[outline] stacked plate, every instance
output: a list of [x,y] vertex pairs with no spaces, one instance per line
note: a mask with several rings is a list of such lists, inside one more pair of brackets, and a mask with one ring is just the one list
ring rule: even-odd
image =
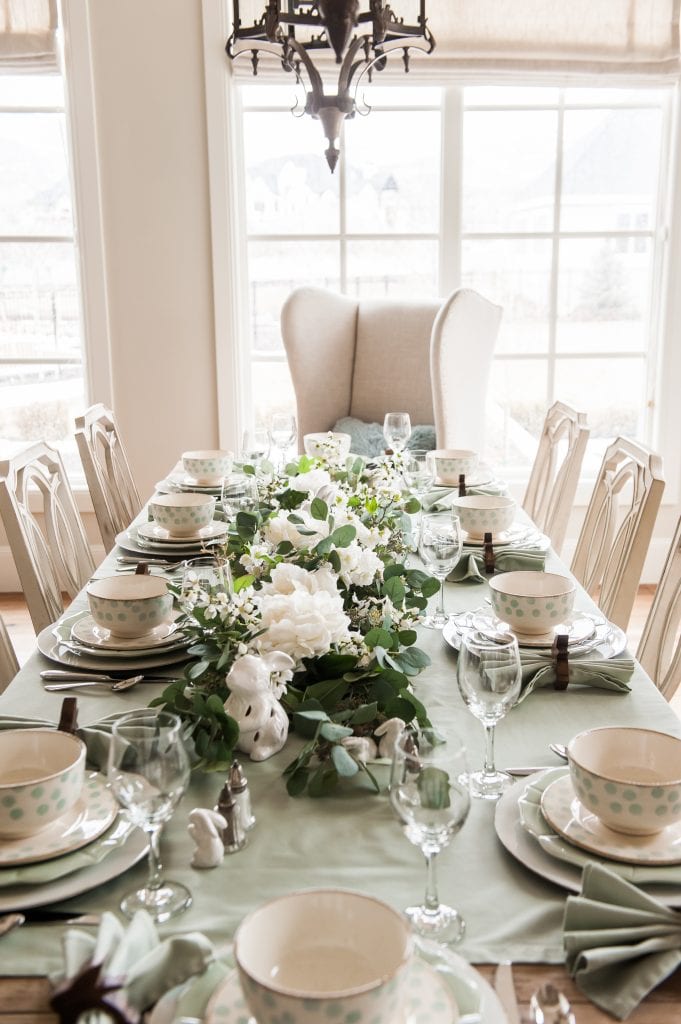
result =
[[128,553],[150,556],[150,554],[179,559],[197,557],[203,552],[225,541],[229,528],[227,523],[215,520],[195,534],[183,537],[171,536],[167,530],[153,522],[130,526],[129,528],[116,536],[116,544]]
[[112,636],[109,630],[97,625],[87,610],[68,613],[53,626],[48,627],[40,633],[37,640],[39,649],[46,657],[63,665],[88,670],[108,672],[130,673],[182,662],[189,658],[186,652],[189,642],[177,621],[162,624],[140,638],[128,639]]
[[[508,548],[521,549],[530,551],[547,552],[550,546],[550,539],[535,528],[521,523],[515,523],[507,530],[493,536],[493,545]],[[482,538],[473,536],[463,531],[462,536],[464,545],[470,547],[483,547],[485,542]]]
[[[568,649],[572,657],[595,654],[608,659],[620,654],[626,648],[626,637],[623,631],[600,615],[577,611],[563,622],[553,626],[551,633],[538,636],[517,635],[520,649],[550,652],[556,634],[568,635]],[[462,634],[473,628],[494,640],[502,635],[514,632],[509,624],[497,618],[487,606],[452,616],[443,632],[443,638],[455,651],[459,649]]]
[[144,856],[147,846],[145,835],[118,816],[118,804],[107,788],[105,777],[96,772],[87,773],[81,798],[73,808],[37,834],[23,838],[0,840],[0,913],[50,904],[84,892],[118,876]]
[[194,492],[203,493],[220,496],[221,492],[221,483],[215,484],[201,484],[194,478],[182,471],[170,473],[164,480],[155,483],[155,490],[160,493],[185,492]]
[[498,802],[495,815],[496,832],[505,848],[530,870],[564,888],[576,892],[580,891],[582,870],[587,861],[599,861],[623,877],[637,884],[669,906],[681,907],[681,824],[672,825],[652,836],[634,836],[611,831],[582,805],[573,790],[568,768],[562,767],[539,772],[509,789]]

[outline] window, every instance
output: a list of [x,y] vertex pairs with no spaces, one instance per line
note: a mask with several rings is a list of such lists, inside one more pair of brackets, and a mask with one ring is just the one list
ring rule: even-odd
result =
[[[268,101],[287,101],[286,89],[243,86],[252,343],[256,412],[261,421],[276,407],[294,404],[280,340],[279,313],[287,293],[299,284],[316,284],[360,295],[436,295],[448,290],[439,278],[439,267],[460,266],[460,283],[475,288],[505,309],[494,362],[487,454],[497,464],[525,469],[532,459],[546,408],[559,397],[587,413],[592,432],[587,462],[595,471],[607,442],[620,432],[651,441],[653,427],[649,400],[653,390],[661,274],[666,155],[671,119],[671,89],[652,90],[466,87],[453,105],[439,89],[376,88],[371,94],[372,114],[345,123],[340,165],[333,177],[324,163],[321,126],[307,117],[293,123]],[[441,153],[459,152],[459,164],[448,161],[440,177]],[[440,200],[460,189],[460,203]],[[454,223],[449,211],[461,207],[461,223]]]
[[0,449],[4,456],[39,438],[59,446],[69,467],[80,469],[72,437],[74,416],[84,408],[84,382],[78,287],[62,78],[57,74],[0,74]]

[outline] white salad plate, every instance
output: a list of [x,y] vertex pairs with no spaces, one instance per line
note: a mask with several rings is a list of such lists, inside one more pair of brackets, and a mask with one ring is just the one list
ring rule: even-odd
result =
[[118,547],[131,554],[147,556],[153,554],[166,555],[175,559],[180,559],[197,557],[204,549],[220,542],[224,534],[217,538],[195,541],[183,541],[182,544],[174,542],[149,541],[138,537],[137,527],[132,526],[116,536],[115,541]]
[[219,496],[221,493],[222,484],[199,484],[196,479],[185,473],[173,473],[160,482],[156,483],[155,488],[159,493],[178,491],[195,492],[211,494]]
[[[582,613],[586,617],[590,617],[594,624],[594,631],[589,638],[578,643],[574,641],[569,646],[573,657],[598,654],[605,660],[615,657],[626,649],[626,636],[621,629],[600,616],[589,613]],[[472,612],[464,612],[452,615],[443,630],[443,638],[448,645],[458,652],[460,647],[461,637],[464,632],[476,628],[476,615],[490,613],[485,609],[478,609]],[[542,656],[542,649],[549,656],[549,643],[540,648],[535,648],[538,652],[538,656]]]
[[119,806],[106,785],[106,779],[98,773],[92,771],[85,779],[82,795],[74,807],[36,834],[24,837],[0,840],[0,868],[46,861],[73,851],[88,844],[105,832],[118,814]]
[[38,648],[45,657],[67,667],[94,671],[129,672],[134,669],[144,671],[152,668],[183,663],[189,658],[184,643],[180,646],[169,648],[165,647],[152,654],[112,652],[97,651],[74,644],[70,640],[73,624],[78,618],[88,614],[85,610],[66,614],[54,625],[47,627],[38,634],[37,641]]
[[[465,483],[466,487],[480,487],[492,483],[494,479],[494,475],[492,470],[487,464],[479,463],[477,469],[471,474],[465,476]],[[445,483],[438,477],[435,478],[435,487],[440,488],[445,488],[449,490],[458,487],[458,480],[455,484]]]
[[228,524],[221,521],[215,520],[193,534],[185,536],[179,536],[171,535],[167,529],[155,523],[145,523],[137,526],[137,537],[147,541],[156,542],[172,545],[184,546],[188,543],[202,543],[208,540],[213,541],[225,537],[229,530]]
[[633,864],[668,865],[681,863],[681,822],[671,824],[659,832],[649,836],[636,836],[616,832],[606,826],[580,802],[574,791],[570,775],[566,774],[547,785],[541,797],[541,810],[548,824],[560,835],[576,846],[605,858]]
[[562,634],[568,636],[568,648],[578,645],[590,639],[595,634],[595,623],[593,618],[589,615],[577,613],[556,625],[547,633],[531,635],[514,630],[510,625],[492,614],[483,611],[473,614],[473,627],[491,639],[495,640],[503,634],[511,633],[516,636],[519,645],[523,647],[540,648],[551,647],[556,636]]
[[[551,838],[564,845],[565,851],[560,858],[546,851],[539,842],[537,836],[527,831],[522,822],[519,802],[529,785],[540,780],[547,772],[541,771],[520,781],[505,791],[497,803],[494,821],[497,836],[507,851],[526,869],[563,889],[573,892],[580,892],[583,866],[590,861],[602,862],[622,876],[632,881],[670,907],[681,907],[681,882],[672,879],[668,882],[664,880],[665,867],[651,868],[654,879],[641,874],[645,869],[603,860],[567,843],[555,834],[547,822],[545,827]],[[678,868],[670,867],[669,872],[678,872]]]
[[[498,546],[508,546],[530,550],[545,552],[550,548],[550,539],[534,528],[519,523],[511,526],[508,530],[492,536],[492,544]],[[462,531],[463,545],[470,547],[483,547],[485,542],[483,537]]]
[[134,638],[126,638],[113,635],[110,630],[97,624],[91,614],[85,614],[74,622],[71,628],[71,639],[93,650],[115,651],[124,653],[131,652],[139,653],[154,652],[161,647],[186,645],[187,641],[179,631],[177,622],[163,623],[144,635]]

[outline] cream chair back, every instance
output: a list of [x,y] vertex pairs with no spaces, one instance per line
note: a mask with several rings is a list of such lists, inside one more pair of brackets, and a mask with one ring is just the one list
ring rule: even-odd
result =
[[619,437],[606,451],[579,536],[571,568],[576,578],[597,601],[604,614],[623,630],[627,628],[665,484],[662,474],[662,459],[634,441]]
[[0,512],[34,627],[37,633],[54,622],[63,611],[62,590],[73,598],[93,574],[94,565],[83,527],[59,453],[41,441],[8,460],[0,461]]
[[681,522],[680,518],[669,550],[664,568],[642,633],[636,656],[644,669],[653,680],[663,695],[670,701],[681,682]]
[[19,666],[14,649],[5,624],[1,616],[0,619],[0,694],[4,691],[12,680],[19,670]]
[[133,479],[127,458],[113,414],[100,403],[91,407],[75,421],[76,429],[75,435],[81,460],[102,539],[107,552],[113,548],[116,535],[128,527],[143,506]]
[[555,550],[560,553],[563,545],[590,431],[586,424],[586,415],[560,402],[555,402],[547,412],[540,437],[538,448],[523,501],[523,508],[539,528],[548,535]]

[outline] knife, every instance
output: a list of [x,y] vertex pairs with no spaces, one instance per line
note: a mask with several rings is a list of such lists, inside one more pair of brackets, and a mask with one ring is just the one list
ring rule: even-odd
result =
[[546,765],[538,766],[519,766],[504,768],[499,770],[506,772],[509,775],[518,777],[527,776],[538,772],[547,771],[555,767],[560,767],[556,765],[550,766]]
[[[121,678],[120,674],[115,676],[103,673],[93,672],[83,670],[76,672],[71,672],[64,670],[45,670],[40,672],[41,679],[48,681],[86,681],[115,682]],[[150,675],[143,673],[145,682],[161,682],[170,683],[177,680],[177,676],[154,675]],[[121,668],[121,673],[125,676],[125,671]],[[127,672],[128,676],[133,672]]]
[[498,965],[494,978],[494,989],[506,1015],[509,1024],[522,1024],[514,985],[511,962],[507,961]]

